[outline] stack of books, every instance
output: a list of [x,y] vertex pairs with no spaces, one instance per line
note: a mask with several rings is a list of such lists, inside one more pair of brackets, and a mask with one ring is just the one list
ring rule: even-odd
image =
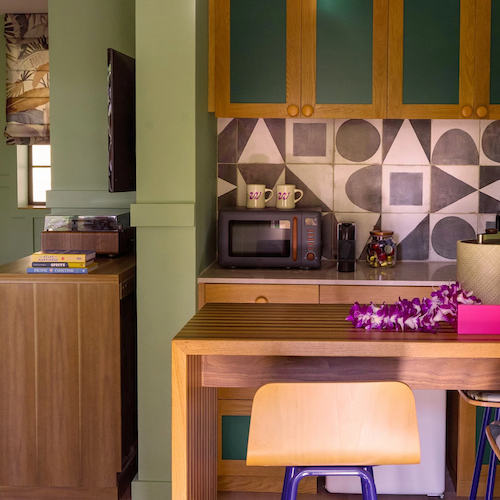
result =
[[99,263],[95,262],[96,254],[95,250],[44,250],[46,251],[36,252],[32,255],[32,265],[26,269],[28,273],[66,274],[87,274],[97,269]]

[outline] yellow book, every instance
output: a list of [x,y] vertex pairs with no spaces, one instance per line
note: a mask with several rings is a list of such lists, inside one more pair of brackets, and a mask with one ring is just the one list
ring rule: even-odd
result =
[[32,256],[32,262],[57,262],[86,263],[91,260],[94,260],[96,256],[96,252],[93,250],[47,250],[45,251],[35,252]]

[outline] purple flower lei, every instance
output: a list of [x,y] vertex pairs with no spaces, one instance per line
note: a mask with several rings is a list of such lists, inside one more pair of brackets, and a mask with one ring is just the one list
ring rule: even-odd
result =
[[478,304],[482,302],[470,292],[464,290],[459,282],[455,282],[448,285],[443,285],[437,290],[431,292],[431,298],[416,298],[412,300],[402,299],[393,304],[383,304],[379,306],[373,303],[361,305],[357,302],[351,307],[350,312],[346,320],[351,322],[356,328],[397,330],[395,331],[416,330],[430,332],[436,331],[441,321],[451,323],[457,319],[458,304]]

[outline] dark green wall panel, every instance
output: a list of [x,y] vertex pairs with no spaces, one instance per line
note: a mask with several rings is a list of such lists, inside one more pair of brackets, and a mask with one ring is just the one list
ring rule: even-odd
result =
[[230,70],[231,74],[230,93],[231,102],[238,103],[286,103],[286,0],[230,0]]
[[317,52],[316,63],[317,67],[316,102],[322,104],[372,104],[372,65],[373,43],[373,0],[317,0]]
[[404,9],[403,96],[403,104],[459,104],[459,60],[460,38],[460,0],[405,0]]
[[248,435],[249,436],[250,416],[226,416],[222,415],[222,460],[246,460]]
[[490,71],[490,104],[500,104],[500,0],[492,0],[492,5],[491,46]]

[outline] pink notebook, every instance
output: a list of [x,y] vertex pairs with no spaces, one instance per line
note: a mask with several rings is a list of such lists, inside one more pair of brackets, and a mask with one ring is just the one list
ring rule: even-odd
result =
[[458,334],[500,334],[500,305],[460,305],[458,307],[458,320],[454,326]]

